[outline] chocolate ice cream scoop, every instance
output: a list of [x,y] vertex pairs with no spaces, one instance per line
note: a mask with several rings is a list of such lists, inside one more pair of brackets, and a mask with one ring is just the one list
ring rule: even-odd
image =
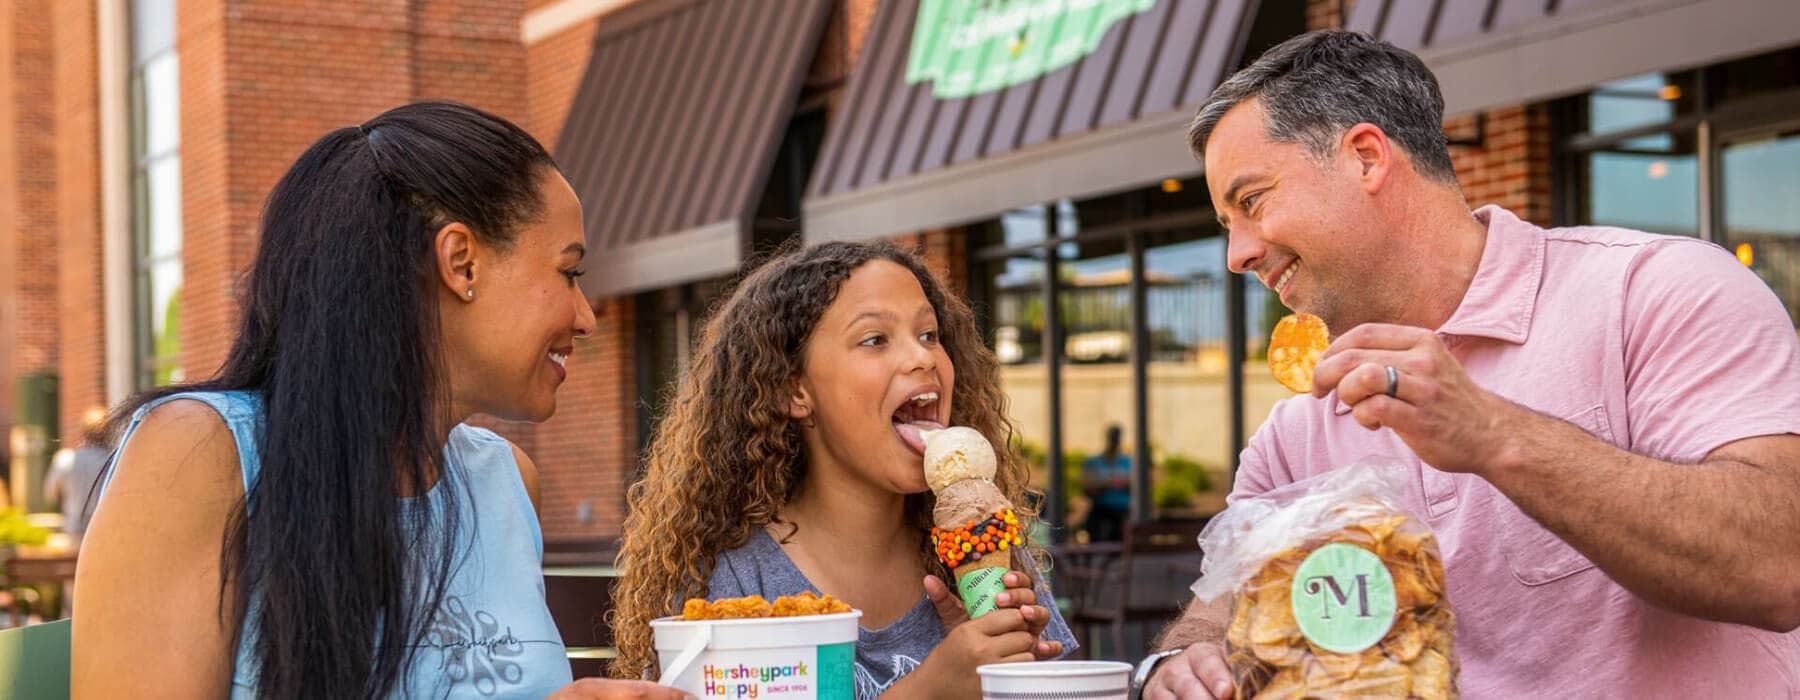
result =
[[934,509],[934,524],[938,527],[948,529],[987,518],[1002,509],[1010,507],[1009,501],[991,481],[980,479],[967,479],[950,484],[936,492],[936,503]]

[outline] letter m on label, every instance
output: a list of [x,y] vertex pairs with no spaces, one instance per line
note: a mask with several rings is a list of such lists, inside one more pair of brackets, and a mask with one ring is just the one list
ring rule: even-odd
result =
[[1339,607],[1349,607],[1351,603],[1351,593],[1355,594],[1358,611],[1357,617],[1368,618],[1372,616],[1368,599],[1367,574],[1357,574],[1348,590],[1341,586],[1337,578],[1332,576],[1318,576],[1306,582],[1305,590],[1308,594],[1326,596],[1326,604],[1321,607],[1321,618],[1329,620],[1333,601]]

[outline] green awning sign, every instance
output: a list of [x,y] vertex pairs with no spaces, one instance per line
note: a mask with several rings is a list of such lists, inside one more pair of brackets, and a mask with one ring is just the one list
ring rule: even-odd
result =
[[1072,63],[1094,51],[1109,28],[1121,20],[1150,9],[1158,0],[920,0],[905,76],[908,85],[931,79],[934,96],[940,99],[964,98],[1020,84]]

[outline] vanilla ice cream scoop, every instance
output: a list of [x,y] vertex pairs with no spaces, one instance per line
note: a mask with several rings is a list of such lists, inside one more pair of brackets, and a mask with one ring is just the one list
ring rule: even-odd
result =
[[934,492],[941,491],[951,484],[968,479],[993,480],[997,467],[997,459],[992,445],[977,431],[971,428],[958,426],[935,431],[920,431],[925,445],[924,468],[928,484]]

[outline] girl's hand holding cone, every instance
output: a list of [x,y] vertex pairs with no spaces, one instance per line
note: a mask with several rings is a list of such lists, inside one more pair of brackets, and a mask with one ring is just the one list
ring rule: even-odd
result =
[[[1037,594],[1029,577],[1022,572],[1009,572],[1005,577],[1006,590],[999,595],[997,601],[998,608],[1018,608],[1030,632],[1040,639],[1031,650],[1036,660],[1051,660],[1061,656],[1063,649],[1062,642],[1041,639],[1050,619],[1049,611],[1036,603]],[[926,576],[924,584],[927,597],[931,600],[947,632],[970,619],[960,599],[945,582],[935,576]]]

